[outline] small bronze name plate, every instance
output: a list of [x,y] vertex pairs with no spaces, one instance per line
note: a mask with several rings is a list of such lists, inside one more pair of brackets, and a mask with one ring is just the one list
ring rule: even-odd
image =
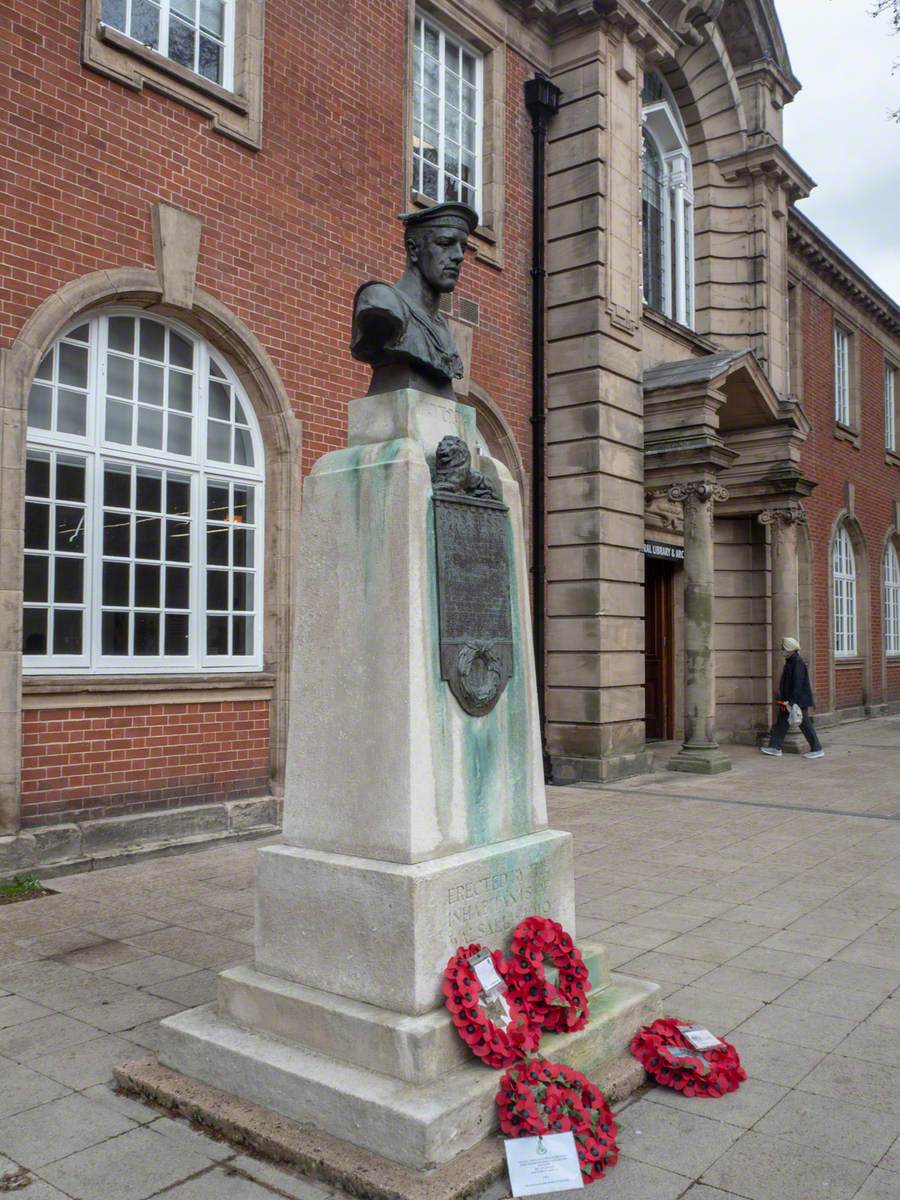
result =
[[495,706],[512,673],[513,662],[510,597],[509,592],[508,509],[498,497],[495,483],[469,467],[469,450],[459,438],[446,437],[438,447],[434,476],[434,506],[440,642],[441,674],[465,712],[475,716],[485,715]]

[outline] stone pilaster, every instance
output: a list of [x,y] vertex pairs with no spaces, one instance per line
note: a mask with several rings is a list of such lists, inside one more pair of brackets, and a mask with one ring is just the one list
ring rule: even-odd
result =
[[714,774],[729,770],[732,763],[718,747],[715,734],[715,653],[713,645],[714,561],[713,521],[713,502],[728,499],[727,491],[713,482],[698,481],[673,484],[667,491],[668,499],[681,503],[684,508],[684,616],[685,676],[684,683],[685,735],[682,749],[668,764],[670,769],[691,773]]
[[[771,530],[772,630],[772,662],[773,684],[777,691],[783,663],[779,652],[782,640],[786,636],[799,639],[799,567],[797,526],[806,523],[807,515],[799,504],[790,504],[783,507],[765,509],[758,514],[758,522]],[[798,727],[791,727],[783,747],[785,751],[799,753],[807,748]]]

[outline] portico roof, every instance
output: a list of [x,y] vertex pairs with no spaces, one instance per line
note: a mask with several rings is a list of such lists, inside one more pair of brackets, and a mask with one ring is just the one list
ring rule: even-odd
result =
[[746,348],[661,363],[645,370],[643,376],[644,395],[660,402],[665,391],[673,397],[683,398],[693,390],[705,392],[713,389],[723,395],[725,402],[718,414],[717,428],[722,433],[735,430],[753,428],[792,420],[801,425],[799,405],[790,401],[782,401],[773,388],[761,364],[752,349]]

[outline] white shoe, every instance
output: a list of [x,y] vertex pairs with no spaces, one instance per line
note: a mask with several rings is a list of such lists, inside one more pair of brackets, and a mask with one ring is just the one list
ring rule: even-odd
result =
[[815,759],[819,758],[824,757],[824,749],[816,750],[804,753],[803,757],[809,759]]
[[761,747],[760,749],[761,753],[771,756],[782,756],[782,750],[768,747]]

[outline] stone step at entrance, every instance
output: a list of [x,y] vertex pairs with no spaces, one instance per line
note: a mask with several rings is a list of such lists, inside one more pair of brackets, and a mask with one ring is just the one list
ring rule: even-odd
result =
[[[471,1060],[421,1085],[328,1057],[274,1035],[244,1028],[209,1004],[166,1019],[161,1027],[160,1062],[175,1065],[181,1073],[299,1122],[313,1126],[421,1172],[448,1162],[497,1130],[495,1099],[500,1073]],[[591,1016],[586,1029],[570,1035],[544,1035],[540,1053],[549,1060],[563,1061],[585,1073],[614,1100],[636,1087],[643,1073],[627,1051],[635,1029],[660,1015],[659,988],[654,984],[613,973],[608,984],[590,994]]]

